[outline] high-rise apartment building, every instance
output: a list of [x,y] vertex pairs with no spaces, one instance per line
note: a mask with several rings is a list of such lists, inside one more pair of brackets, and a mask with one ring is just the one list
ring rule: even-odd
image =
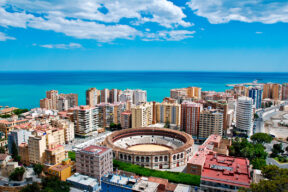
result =
[[282,86],[282,100],[288,100],[288,83],[283,83]]
[[264,91],[260,88],[259,88],[253,87],[255,88],[250,88],[249,91],[249,97],[253,99],[253,103],[256,109],[262,108],[261,107],[263,94],[262,91]]
[[53,109],[52,100],[47,98],[43,98],[45,99],[41,99],[40,102],[40,108],[51,110]]
[[153,110],[152,103],[145,103],[143,104],[131,107],[132,117],[132,128],[146,127],[147,126],[151,124],[152,124],[152,118]]
[[174,99],[177,99],[181,97],[186,97],[188,96],[187,92],[188,91],[184,88],[180,89],[171,89],[170,92],[170,97]]
[[100,98],[101,100],[100,94],[101,96],[101,91],[95,88],[91,88],[87,90],[86,93],[86,105],[89,105],[91,107],[95,106],[100,103]]
[[41,108],[45,108],[51,110],[57,110],[62,111],[67,110],[72,107],[78,106],[78,95],[76,94],[71,93],[69,94],[59,94],[57,90],[51,90],[46,92],[46,98],[40,100],[40,106]]
[[253,130],[253,99],[248,97],[239,97],[237,101],[236,116],[236,128],[246,133],[247,135],[251,135]]
[[52,108],[51,109],[57,110],[57,105],[59,94],[57,90],[50,90],[46,92],[46,98],[51,99],[51,104]]
[[112,149],[100,146],[90,145],[90,146],[76,152],[76,170],[78,173],[93,177],[98,179],[100,181],[101,177],[109,173],[113,172],[113,156]]
[[134,90],[133,101],[133,103],[137,105],[143,103],[145,103],[147,100],[147,92],[144,90],[136,89],[138,90]]
[[16,129],[12,131],[8,134],[8,149],[10,154],[12,154],[12,147],[13,143],[15,143],[17,148],[21,143],[28,143],[28,140],[31,135],[32,135],[31,131],[22,129]]
[[110,93],[109,89],[104,89],[102,90],[101,91],[101,103],[108,103],[110,99]]
[[216,110],[206,109],[207,110],[203,110],[200,114],[199,131],[199,138],[203,138],[204,139],[208,138],[211,134],[223,135],[223,113],[221,113]]
[[180,126],[180,122],[181,106],[180,104],[170,103],[162,102],[164,103],[157,103],[155,104],[156,110],[156,122],[159,123],[164,123],[169,122],[170,124],[174,124],[178,126]]
[[125,89],[127,90],[122,91],[120,95],[119,96],[119,101],[123,103],[127,103],[128,102],[133,103],[133,95],[134,91],[129,89]]
[[282,98],[282,86],[280,84],[274,83],[274,84],[272,83],[268,83],[263,85],[263,99],[268,98],[276,100],[281,100]]
[[46,135],[39,135],[35,136],[30,136],[28,141],[29,147],[28,145],[29,162],[33,164],[41,163],[39,164],[41,164],[45,162],[45,158],[46,142]]
[[78,95],[73,93],[68,93],[70,94],[60,94],[60,96],[64,97],[68,102],[68,108],[70,108],[78,106]]
[[282,86],[279,84],[273,84],[272,87],[272,99],[277,100],[281,100],[282,98]]
[[61,96],[60,95],[57,103],[57,110],[60,111],[67,111],[69,107],[68,106],[68,101],[65,97]]
[[121,115],[120,120],[122,129],[124,129],[131,128],[132,124],[131,126],[131,121],[132,117],[131,119],[132,114],[131,111],[125,111],[121,113]]
[[110,91],[109,100],[110,103],[115,103],[119,101],[119,98],[120,90],[115,89],[111,89]]
[[50,122],[50,124],[54,127],[64,129],[65,142],[66,144],[70,143],[74,140],[75,136],[74,129],[74,123],[68,120],[64,119],[52,119]]
[[185,102],[181,104],[181,130],[185,131],[187,133],[195,138],[196,137],[198,137],[199,131],[200,114],[203,108],[202,104],[198,103],[189,102]]
[[99,126],[98,111],[98,107],[82,106],[81,106],[73,109],[73,120],[75,127],[75,133],[80,135],[87,134],[93,131],[96,131]]
[[193,98],[197,98],[197,99],[201,98],[201,88],[197,87],[188,87],[187,89],[186,87],[188,97]]

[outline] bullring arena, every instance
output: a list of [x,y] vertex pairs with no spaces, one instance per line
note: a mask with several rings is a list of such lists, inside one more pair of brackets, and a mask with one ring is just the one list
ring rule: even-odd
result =
[[187,161],[192,157],[192,149],[194,142],[191,136],[183,132],[178,131],[164,128],[158,128],[148,127],[146,128],[136,128],[126,129],[114,132],[105,139],[104,144],[108,147],[113,148],[113,155],[114,159],[139,165],[145,167],[155,169],[171,169],[177,167],[186,165]]

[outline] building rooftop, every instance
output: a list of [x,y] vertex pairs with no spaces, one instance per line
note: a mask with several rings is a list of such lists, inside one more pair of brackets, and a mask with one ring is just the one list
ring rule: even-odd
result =
[[246,158],[239,158],[221,155],[212,154],[208,154],[207,156],[206,154],[206,159],[202,172],[201,180],[214,182],[243,187],[249,187],[251,182],[250,170],[249,165],[249,160]]
[[178,184],[174,191],[177,192],[190,192],[191,190],[191,186],[182,184]]
[[159,183],[152,182],[147,180],[145,180],[142,178],[143,179],[139,181],[133,186],[133,190],[135,190],[145,192],[156,192],[158,188],[159,184]]
[[93,186],[98,185],[100,184],[98,182],[97,179],[84,175],[78,174],[80,173],[75,173],[75,174],[68,178],[66,181],[69,181],[82,184],[83,185],[95,187]]
[[81,150],[81,152],[89,152],[91,153],[100,155],[105,152],[109,150],[109,148],[103,147],[101,146],[91,145]]

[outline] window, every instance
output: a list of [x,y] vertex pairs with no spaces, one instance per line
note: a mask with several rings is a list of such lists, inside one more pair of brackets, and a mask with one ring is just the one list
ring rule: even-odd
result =
[[149,162],[149,157],[146,157],[146,162]]
[[155,157],[155,162],[158,162],[158,157]]

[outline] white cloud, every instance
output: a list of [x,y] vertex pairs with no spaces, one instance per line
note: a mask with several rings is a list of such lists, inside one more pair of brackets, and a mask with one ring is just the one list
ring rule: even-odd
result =
[[264,32],[262,32],[257,31],[257,32],[254,33],[258,34],[262,34]]
[[8,36],[5,34],[1,32],[0,33],[0,41],[12,40],[16,40],[16,38]]
[[233,20],[236,21],[249,22],[247,23],[255,22],[259,22],[267,24],[270,24],[278,22],[288,22],[288,1],[284,0],[280,1],[260,0],[191,0],[186,4],[193,10],[196,15],[204,17],[208,19],[210,23],[215,24],[222,23],[226,23]]
[[194,36],[192,35],[196,32],[195,31],[181,30],[174,30],[170,31],[160,31],[156,33],[145,33],[144,36],[143,40],[146,41],[166,41],[178,41],[189,38],[193,38]]
[[[21,8],[34,12],[54,14],[58,16],[69,17],[92,20],[110,23],[118,23],[122,18],[137,19],[136,23],[154,22],[166,27],[178,26],[182,26],[186,27],[191,26],[191,23],[184,21],[186,17],[181,8],[175,5],[171,1],[165,0],[123,0],[119,1],[111,0],[56,0],[39,0],[35,1],[29,0],[9,0],[10,4],[14,5]],[[101,11],[101,9],[108,10],[105,12]]]
[[[40,47],[52,49],[54,48],[59,49],[71,49],[82,48],[82,45],[77,43],[70,43],[68,44],[51,44],[39,45]],[[32,44],[35,46],[38,44]]]
[[[100,42],[110,42],[118,38],[123,39],[133,39],[137,36],[144,38],[143,32],[137,30],[133,24],[142,24],[148,22],[154,22],[172,31],[177,30],[177,27],[189,27],[194,24],[184,21],[186,17],[181,8],[175,5],[171,1],[165,0],[127,0],[123,1],[107,0],[47,0],[11,0],[9,1],[0,3],[0,25],[7,28],[11,27],[26,28],[28,27],[41,30],[49,30],[60,33],[64,33],[65,35],[81,39],[94,39]],[[175,35],[177,40],[183,37],[191,38],[189,35]],[[128,18],[130,23],[122,24],[121,19]],[[174,39],[169,34],[167,40]],[[10,7],[13,11],[8,11],[6,7]],[[151,30],[144,32],[154,34]]]

